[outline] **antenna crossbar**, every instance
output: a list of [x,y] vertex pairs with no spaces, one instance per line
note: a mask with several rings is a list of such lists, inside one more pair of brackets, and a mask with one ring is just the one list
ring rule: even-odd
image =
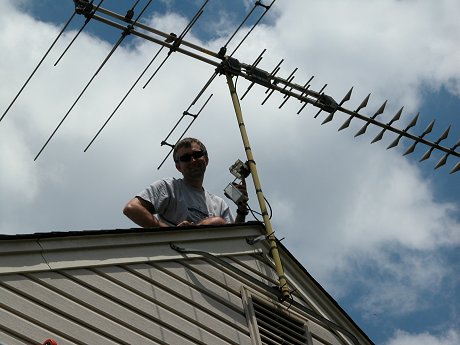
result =
[[[115,12],[109,10],[102,7],[97,7],[99,8],[95,8],[96,13],[99,12],[102,14],[117,20],[123,22],[121,23],[116,22],[105,17],[98,15],[93,15],[94,19],[114,27],[122,30],[127,26],[123,24],[124,23],[132,25],[133,27],[141,29],[146,31],[152,34],[163,37],[166,41],[175,39],[173,38],[170,33],[166,33],[144,24],[121,15]],[[187,41],[181,40],[181,45],[187,46],[193,49],[201,52],[207,55],[217,57],[218,54],[212,51]],[[77,0],[77,2],[84,2],[84,0]],[[156,43],[161,44],[161,39],[159,42],[153,41]],[[132,33],[136,35],[136,30]],[[148,39],[145,37],[139,36],[139,37]]]

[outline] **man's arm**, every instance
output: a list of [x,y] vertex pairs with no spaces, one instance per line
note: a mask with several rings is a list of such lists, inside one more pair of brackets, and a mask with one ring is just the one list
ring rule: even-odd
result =
[[[237,209],[236,214],[235,223],[244,223],[245,221],[246,215],[248,215],[247,199],[245,202],[239,203]],[[248,195],[246,186],[246,182],[244,178],[242,178],[242,180],[240,184],[236,184],[235,186],[241,193],[247,197]]]
[[238,206],[236,213],[235,223],[244,223],[246,218],[246,215],[249,213],[246,204],[243,205],[243,204]]
[[167,225],[156,218],[153,214],[153,205],[149,202],[142,199],[137,196],[129,201],[123,209],[123,213],[135,223],[140,226],[145,228],[152,227],[166,227]]

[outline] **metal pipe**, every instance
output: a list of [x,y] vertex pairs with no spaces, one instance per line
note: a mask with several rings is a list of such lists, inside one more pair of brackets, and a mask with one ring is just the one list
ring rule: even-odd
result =
[[[192,52],[181,48],[182,47],[176,47],[172,44],[158,39],[140,32],[134,29],[129,33],[131,34],[160,45],[169,48],[201,61],[217,67],[221,64],[218,61],[214,61]],[[126,27],[120,24],[97,15],[93,15],[93,19],[121,30],[124,30]],[[206,54],[214,56],[218,54],[207,54],[210,52],[204,49],[193,48],[201,52],[206,52]],[[188,46],[192,46],[189,44],[185,44],[185,41],[181,41],[181,45]],[[169,34],[167,37],[171,37]]]
[[[125,17],[118,14],[109,10],[99,7],[96,11],[112,17],[121,21],[132,25],[139,28],[167,39],[171,37],[171,35],[141,23],[126,19]],[[183,45],[199,51],[206,54],[214,57],[218,57],[218,54],[214,52],[192,43],[184,40],[182,40],[181,43]],[[102,17],[98,16],[98,20]],[[104,23],[110,24],[108,21]]]
[[283,301],[291,297],[288,285],[286,279],[275,237],[267,210],[266,204],[258,175],[256,166],[250,145],[248,136],[246,130],[242,113],[241,108],[235,86],[232,79],[232,75],[226,72],[226,77],[234,108],[247,157],[249,169],[250,169],[260,208],[263,218],[265,226],[267,240],[269,241],[270,247],[270,251],[274,261],[276,273],[277,273],[279,281],[279,286],[282,294],[281,297]]

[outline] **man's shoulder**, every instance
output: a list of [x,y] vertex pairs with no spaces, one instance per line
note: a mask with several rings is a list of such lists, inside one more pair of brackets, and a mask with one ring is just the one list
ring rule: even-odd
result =
[[182,183],[181,179],[177,179],[173,177],[165,177],[160,179],[159,179],[152,183],[152,185],[179,185]]
[[215,203],[221,203],[226,204],[225,200],[222,198],[212,193],[207,190],[205,190],[206,193],[211,200]]

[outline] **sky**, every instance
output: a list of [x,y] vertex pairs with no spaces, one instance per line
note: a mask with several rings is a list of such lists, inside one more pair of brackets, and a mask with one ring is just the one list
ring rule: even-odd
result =
[[[326,116],[310,105],[297,115],[302,104],[291,99],[279,110],[283,97],[274,93],[263,106],[266,89],[256,86],[240,103],[264,193],[273,210],[272,225],[285,246],[336,300],[377,345],[452,345],[460,343],[460,173],[448,174],[459,158],[450,157],[444,167],[433,169],[442,155],[435,151],[429,160],[418,162],[427,148],[420,144],[412,155],[401,156],[411,143],[403,138],[398,148],[385,149],[396,137],[388,132],[379,143],[369,144],[379,131],[371,126],[363,136],[353,137],[363,123],[355,118],[347,130],[337,131],[348,116],[339,112],[329,124],[320,125]],[[34,159],[120,37],[119,30],[91,20],[55,67],[54,64],[85,20],[76,16],[0,123],[0,233],[9,234],[136,227],[121,211],[126,202],[153,181],[165,176],[179,176],[170,157],[158,171],[169,150],[160,145],[213,73],[214,66],[174,52],[147,86],[142,87],[166,55],[163,50],[88,150],[84,150],[159,49],[156,44],[128,35],[91,83],[40,155]],[[420,118],[412,133],[420,135],[433,118],[437,122],[427,138],[434,141],[451,125],[450,136],[440,144],[452,148],[460,137],[460,3],[456,0],[397,0],[375,1],[353,0],[277,0],[258,26],[232,56],[249,65],[266,49],[259,67],[270,72],[284,58],[278,75],[285,78],[297,67],[294,81],[302,85],[313,75],[311,89],[318,91],[327,83],[324,92],[339,102],[352,86],[352,98],[344,105],[353,111],[370,92],[369,106],[360,112],[370,116],[387,100],[387,108],[379,118],[387,123],[403,105],[405,110],[395,126],[403,129],[419,111]],[[7,108],[73,12],[73,1],[1,0],[0,5],[0,114]],[[219,196],[233,179],[228,169],[237,159],[246,160],[225,77],[219,76],[189,110],[195,115],[212,93],[212,97],[186,134],[204,140],[210,159],[204,186]],[[185,36],[185,40],[218,52],[253,5],[253,1],[210,0],[198,22]],[[198,1],[155,0],[140,21],[164,32],[180,34],[202,3]],[[125,13],[132,2],[106,0],[103,7]],[[227,47],[233,51],[247,30],[245,25]],[[189,123],[185,117],[169,140],[174,142]],[[241,77],[235,82],[240,97],[250,84]],[[258,209],[253,185],[248,185],[251,208]],[[263,12],[259,6],[249,24]],[[136,14],[146,1],[140,1]]]

